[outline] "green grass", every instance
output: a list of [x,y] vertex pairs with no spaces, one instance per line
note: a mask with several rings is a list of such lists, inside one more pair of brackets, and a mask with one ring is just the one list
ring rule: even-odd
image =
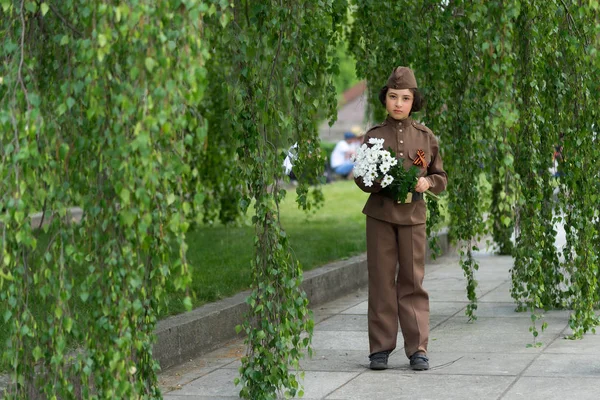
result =
[[[295,192],[291,189],[281,206],[281,223],[288,236],[295,255],[300,262],[304,270],[309,270],[334,261],[362,253],[366,250],[365,237],[365,218],[361,211],[368,195],[360,191],[352,181],[339,181],[322,187],[325,200],[323,207],[315,213],[307,213],[298,209],[295,200]],[[254,228],[250,226],[233,227],[217,226],[206,226],[188,234],[188,259],[192,276],[191,291],[193,295],[193,305],[196,306],[230,296],[248,288],[251,282],[250,262],[253,252]],[[183,312],[181,294],[175,293],[169,296],[167,314]]]

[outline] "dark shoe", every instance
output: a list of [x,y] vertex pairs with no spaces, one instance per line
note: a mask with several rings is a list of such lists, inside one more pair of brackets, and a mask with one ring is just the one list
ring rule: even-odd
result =
[[387,368],[388,360],[388,359],[390,352],[388,351],[382,351],[384,352],[380,352],[374,353],[369,356],[370,360],[370,369],[375,370],[383,370]]
[[413,354],[410,358],[410,365],[412,370],[417,370],[419,371],[424,370],[428,370],[429,368],[429,360],[425,353],[421,352],[418,352]]

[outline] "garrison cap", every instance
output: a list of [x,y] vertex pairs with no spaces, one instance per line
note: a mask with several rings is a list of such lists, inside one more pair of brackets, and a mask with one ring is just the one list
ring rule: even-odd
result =
[[409,68],[400,66],[396,67],[388,79],[386,86],[392,89],[414,89],[418,88],[416,80],[413,71]]

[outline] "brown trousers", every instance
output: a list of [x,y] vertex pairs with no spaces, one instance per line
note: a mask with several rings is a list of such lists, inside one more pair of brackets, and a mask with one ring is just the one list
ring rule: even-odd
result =
[[426,224],[412,225],[398,225],[372,218],[367,216],[366,228],[367,232],[367,259],[369,279],[368,310],[368,321],[370,350],[371,354],[382,351],[390,351],[395,349],[398,330],[398,320],[404,339],[405,352],[408,358],[417,351],[427,352],[429,332],[429,297],[423,286],[426,238]]

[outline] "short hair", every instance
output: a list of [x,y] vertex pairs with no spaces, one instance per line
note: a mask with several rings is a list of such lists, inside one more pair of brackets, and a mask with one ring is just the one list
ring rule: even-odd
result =
[[[420,91],[416,88],[412,88],[408,90],[410,90],[414,96],[413,100],[413,104],[409,115],[413,113],[413,112],[417,112],[421,110],[425,105],[425,101],[423,96]],[[386,97],[388,90],[388,86],[383,86],[380,91],[378,97],[382,105],[386,106]]]

